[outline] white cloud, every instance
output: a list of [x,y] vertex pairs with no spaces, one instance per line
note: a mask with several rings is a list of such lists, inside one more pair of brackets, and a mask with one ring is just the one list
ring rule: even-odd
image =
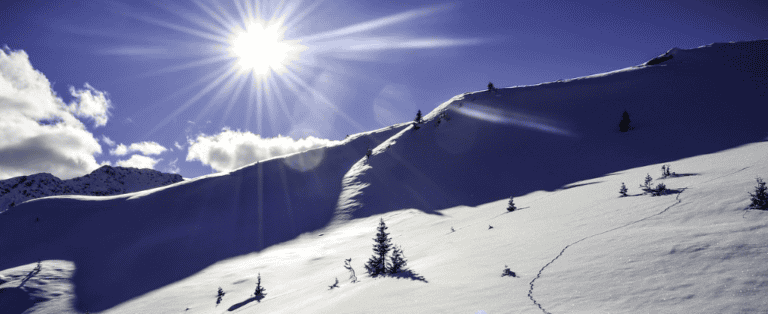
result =
[[[104,125],[107,120],[108,101],[106,93],[98,91],[86,84],[86,90],[76,90],[76,102],[68,105],[52,91],[51,84],[43,74],[33,68],[26,53],[21,50],[14,51],[7,48],[0,49],[0,113],[0,175],[0,179],[42,172],[47,172],[64,179],[83,175],[99,167],[93,155],[101,154],[101,146],[93,135],[75,115],[94,119],[97,125]],[[99,104],[107,106],[102,111],[96,110]]]
[[85,89],[76,89],[70,85],[69,89],[70,93],[78,102],[73,102],[67,107],[70,112],[80,117],[87,118],[94,120],[94,127],[97,127],[106,125],[108,118],[108,110],[112,107],[111,102],[108,98],[106,92],[100,91],[97,90],[87,83],[84,84]]
[[144,169],[142,168],[150,169],[154,169],[154,166],[163,159],[153,159],[155,158],[139,155],[132,155],[129,159],[125,160],[120,160],[116,162],[116,166],[127,167],[137,168]]
[[178,142],[174,142],[174,145],[177,149],[182,150],[184,148],[183,145],[179,144]]
[[137,151],[142,153],[145,155],[158,155],[166,151],[168,149],[155,142],[145,141],[144,142],[134,143],[130,145],[129,150],[132,151]]
[[116,145],[116,142],[115,142],[106,136],[104,135],[102,135],[102,139],[108,146],[113,147]]
[[188,154],[185,160],[190,161],[197,160],[204,164],[209,166],[218,171],[228,171],[258,161],[325,146],[337,143],[337,141],[317,138],[311,136],[297,140],[290,137],[282,136],[271,138],[263,138],[259,135],[248,132],[233,131],[225,128],[218,134],[209,136],[202,134],[198,135],[196,139],[188,139],[189,145]]
[[158,155],[168,150],[167,148],[155,142],[147,141],[143,142],[134,143],[129,146],[122,144],[117,145],[114,149],[110,150],[110,154],[120,156],[126,155],[131,152],[140,152],[145,155]]
[[113,149],[108,152],[112,155],[122,156],[128,154],[128,147],[122,143],[118,145]]

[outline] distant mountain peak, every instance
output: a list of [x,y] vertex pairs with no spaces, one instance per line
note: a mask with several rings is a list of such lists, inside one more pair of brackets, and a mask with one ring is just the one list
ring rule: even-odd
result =
[[0,212],[31,199],[57,195],[90,195],[99,196],[123,194],[159,187],[183,181],[182,177],[178,174],[163,173],[155,170],[119,167],[105,165],[86,175],[66,180],[61,180],[49,173],[41,173],[0,180]]

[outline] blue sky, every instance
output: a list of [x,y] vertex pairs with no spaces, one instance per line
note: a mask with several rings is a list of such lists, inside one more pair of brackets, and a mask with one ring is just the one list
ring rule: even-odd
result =
[[[766,38],[768,5],[762,1],[641,2],[628,4],[624,1],[481,1],[447,2],[427,1],[305,1],[185,1],[48,1],[31,5],[29,1],[3,1],[0,10],[0,64],[0,179],[46,171],[63,178],[84,175],[102,164],[147,167],[191,177],[232,169],[259,160],[341,140],[347,135],[412,120],[417,109],[427,113],[456,94],[484,89],[490,80],[498,87],[520,86],[583,76],[641,64],[673,47],[691,48],[712,43]],[[278,54],[258,55],[273,61],[269,67],[248,58],[263,52],[250,44],[260,29],[270,35],[271,26],[277,30]]]

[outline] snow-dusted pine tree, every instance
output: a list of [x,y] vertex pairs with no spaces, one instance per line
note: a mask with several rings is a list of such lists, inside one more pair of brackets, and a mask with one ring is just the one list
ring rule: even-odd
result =
[[510,212],[517,210],[517,209],[513,201],[513,197],[510,197],[507,209]]
[[399,246],[394,246],[392,255],[391,260],[391,265],[389,268],[389,273],[394,274],[399,272],[403,270],[407,263],[402,250]]
[[373,246],[374,255],[369,259],[365,266],[366,269],[370,276],[375,277],[381,275],[385,275],[389,267],[386,260],[386,256],[391,246],[391,239],[388,238],[387,228],[382,218],[378,227],[377,237],[374,239],[375,243]]
[[751,197],[751,202],[750,208],[764,210],[768,210],[768,195],[766,185],[766,183],[759,177],[756,179],[758,184],[755,188],[755,194],[749,193]]
[[624,183],[622,182],[621,188],[620,191],[620,197],[624,197],[628,196],[627,193],[628,190],[627,189]]
[[418,124],[418,123],[422,123],[423,122],[422,118],[422,114],[420,110],[418,110],[417,113],[417,115],[414,121]]
[[257,299],[260,299],[266,296],[266,292],[265,294],[266,289],[263,287],[262,287],[260,283],[261,281],[260,277],[260,273],[259,272],[257,279],[257,285],[254,295]]

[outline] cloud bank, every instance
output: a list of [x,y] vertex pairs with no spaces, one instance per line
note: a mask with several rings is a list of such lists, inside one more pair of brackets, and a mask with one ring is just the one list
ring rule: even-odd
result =
[[248,132],[235,131],[225,128],[219,134],[211,135],[200,134],[194,139],[188,139],[189,146],[186,161],[199,161],[217,171],[229,171],[258,161],[309,150],[315,148],[327,146],[338,143],[338,141],[316,138],[311,136],[296,140],[290,137],[280,135],[272,138],[263,138],[259,135]]
[[63,179],[84,175],[99,167],[93,155],[101,154],[101,147],[97,140],[77,117],[94,120],[94,128],[107,124],[111,104],[107,93],[97,90],[86,83],[83,89],[69,88],[73,99],[69,104],[56,95],[48,79],[31,65],[28,55],[22,50],[11,50],[6,47],[0,50],[0,130],[0,179],[42,172],[47,172]]

